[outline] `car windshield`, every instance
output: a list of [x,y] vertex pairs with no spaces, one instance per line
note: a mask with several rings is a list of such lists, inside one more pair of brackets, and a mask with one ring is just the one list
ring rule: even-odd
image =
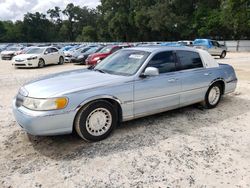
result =
[[99,53],[108,53],[112,50],[113,46],[108,46],[104,47],[101,51],[100,49]]
[[21,49],[17,47],[12,47],[7,49],[9,50],[7,51],[17,51]]
[[119,75],[130,76],[136,73],[143,63],[146,60],[150,53],[148,52],[136,50],[123,50],[115,53],[105,59],[94,68],[94,70],[95,70],[106,73]]
[[42,48],[33,48],[29,50],[25,53],[28,54],[39,54],[43,53],[44,49]]
[[93,53],[97,51],[100,47],[94,47],[90,48],[90,49],[85,52],[87,53]]

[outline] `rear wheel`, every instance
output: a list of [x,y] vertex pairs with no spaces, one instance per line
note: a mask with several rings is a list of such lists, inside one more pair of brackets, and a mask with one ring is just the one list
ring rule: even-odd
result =
[[43,59],[39,59],[38,66],[39,68],[43,68],[45,65],[45,61]]
[[116,126],[117,122],[117,114],[113,106],[109,102],[103,101],[97,101],[87,105],[80,110],[77,115],[76,118],[74,127],[78,135],[85,140],[90,141],[99,141],[104,139],[108,137],[112,131]]
[[205,101],[203,102],[203,106],[206,108],[210,109],[214,108],[219,104],[222,94],[222,87],[220,83],[214,83],[208,90],[205,96]]
[[226,51],[223,51],[220,56],[220,58],[225,58],[226,56]]

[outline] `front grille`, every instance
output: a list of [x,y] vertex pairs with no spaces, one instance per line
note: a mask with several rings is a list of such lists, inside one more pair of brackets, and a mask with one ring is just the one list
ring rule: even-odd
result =
[[26,64],[23,64],[15,63],[15,66],[26,66]]
[[22,105],[24,101],[24,96],[23,96],[19,94],[16,96],[16,106],[18,107],[22,106]]
[[17,62],[23,62],[25,60],[19,59],[14,60]]

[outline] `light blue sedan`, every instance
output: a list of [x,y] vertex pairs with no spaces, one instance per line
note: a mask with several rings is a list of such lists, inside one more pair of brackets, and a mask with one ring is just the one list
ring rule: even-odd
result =
[[222,95],[235,91],[237,80],[234,69],[230,65],[222,64],[218,64],[206,51],[185,47],[167,47],[155,46],[153,47],[139,47],[123,49],[113,54],[104,60],[95,67],[86,69],[70,71],[51,75],[31,82],[21,87],[13,102],[13,110],[15,118],[22,128],[29,133],[35,135],[54,135],[71,133],[74,129],[79,136],[88,141],[98,141],[106,138],[119,123],[137,118],[154,114],[169,110],[178,108],[196,103],[202,103],[205,108],[213,108],[217,106],[220,101]]

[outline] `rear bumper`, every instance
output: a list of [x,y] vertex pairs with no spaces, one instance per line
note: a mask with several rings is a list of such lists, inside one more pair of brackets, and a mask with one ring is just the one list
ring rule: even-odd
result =
[[21,107],[17,108],[15,104],[15,100],[13,100],[12,109],[13,107],[13,113],[16,120],[19,125],[28,133],[33,135],[46,136],[53,135],[68,134],[72,132],[74,119],[76,113],[74,111],[57,114],[53,111],[49,112],[38,112],[26,109],[27,108]]
[[226,82],[224,95],[225,94],[228,94],[234,92],[236,89],[238,81],[239,80],[235,79],[233,80]]

